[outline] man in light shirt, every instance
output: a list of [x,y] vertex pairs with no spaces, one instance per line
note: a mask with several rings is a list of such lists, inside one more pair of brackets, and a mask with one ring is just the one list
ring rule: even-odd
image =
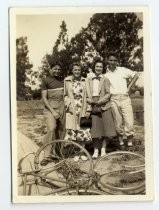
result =
[[[133,112],[130,98],[129,97],[129,91],[131,87],[136,81],[137,80],[139,75],[135,72],[124,67],[119,67],[118,64],[118,58],[116,54],[114,53],[110,53],[108,57],[108,66],[107,71],[105,75],[108,78],[110,82],[111,105],[113,115],[117,133],[118,133],[120,146],[124,146],[123,136],[127,136],[127,142],[128,146],[132,146],[133,144],[134,127],[133,125],[134,123]],[[127,88],[127,79],[132,79],[132,80],[129,86]]]

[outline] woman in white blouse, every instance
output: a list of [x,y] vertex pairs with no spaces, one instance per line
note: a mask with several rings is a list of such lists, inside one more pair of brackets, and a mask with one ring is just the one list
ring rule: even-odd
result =
[[104,156],[106,153],[106,139],[108,138],[112,138],[116,136],[116,132],[114,123],[111,111],[110,100],[110,91],[109,93],[110,85],[109,81],[103,74],[104,66],[102,61],[96,61],[94,64],[94,69],[93,67],[94,74],[90,77],[88,77],[86,82],[87,94],[87,102],[92,105],[92,110],[91,114],[92,118],[92,122],[91,135],[93,140],[94,150],[93,158],[97,158],[99,154],[99,142],[102,141],[101,156]]

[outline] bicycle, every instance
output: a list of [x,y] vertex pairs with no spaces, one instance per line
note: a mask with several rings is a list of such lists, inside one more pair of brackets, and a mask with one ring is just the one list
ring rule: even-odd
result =
[[[87,150],[77,143],[72,141],[60,140],[54,140],[53,142],[45,145],[39,148],[36,153],[29,153],[19,161],[18,168],[19,176],[21,177],[21,181],[20,185],[23,186],[23,195],[41,195],[45,196],[50,195],[107,195],[132,194],[130,195],[139,194],[145,194],[145,165],[144,156],[137,154],[133,152],[125,151],[112,152],[100,158],[95,162],[92,159],[90,155]],[[50,157],[50,162],[47,166],[43,166],[40,164],[42,159],[45,157],[45,152],[47,148],[52,149],[52,154]],[[27,171],[23,170],[24,162],[29,156],[32,161],[30,162],[31,170]],[[86,155],[88,161],[83,161],[81,160],[77,162],[74,161],[74,156]],[[36,192],[32,192],[31,187],[32,186],[36,187]]]

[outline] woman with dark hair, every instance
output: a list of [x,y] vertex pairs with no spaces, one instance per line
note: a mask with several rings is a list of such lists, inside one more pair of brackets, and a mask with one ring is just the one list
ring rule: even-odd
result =
[[86,86],[87,92],[87,102],[92,106],[92,110],[91,114],[92,118],[92,122],[91,135],[93,140],[94,150],[93,158],[97,158],[99,154],[99,143],[101,139],[102,141],[101,156],[104,156],[106,153],[106,139],[109,138],[109,139],[114,137],[115,135],[116,137],[116,132],[112,115],[111,110],[110,102],[109,84],[110,86],[109,81],[103,74],[104,69],[104,65],[103,62],[99,60],[94,63],[94,67],[93,70],[94,74],[90,77],[87,78]]
[[[64,100],[66,111],[66,129],[65,140],[71,140],[76,141],[82,145],[84,147],[86,142],[91,140],[90,129],[88,128],[85,129],[80,127],[80,121],[81,117],[89,117],[90,113],[90,110],[91,106],[87,104],[86,99],[86,87],[85,80],[86,79],[81,76],[81,67],[79,63],[74,63],[72,66],[72,75],[65,78],[64,83]],[[87,157],[81,154],[81,156],[76,156],[74,157],[74,161],[78,161],[80,157],[83,160],[87,160]]]

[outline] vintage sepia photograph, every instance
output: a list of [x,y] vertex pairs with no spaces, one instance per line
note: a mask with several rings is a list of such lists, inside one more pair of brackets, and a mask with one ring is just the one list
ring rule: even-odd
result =
[[151,104],[151,76],[149,22],[149,9],[145,7],[132,7],[90,7],[10,8],[10,64],[11,108],[12,182],[12,199],[14,203],[66,202],[124,201],[130,201],[153,200],[154,196],[153,185],[153,150]]

